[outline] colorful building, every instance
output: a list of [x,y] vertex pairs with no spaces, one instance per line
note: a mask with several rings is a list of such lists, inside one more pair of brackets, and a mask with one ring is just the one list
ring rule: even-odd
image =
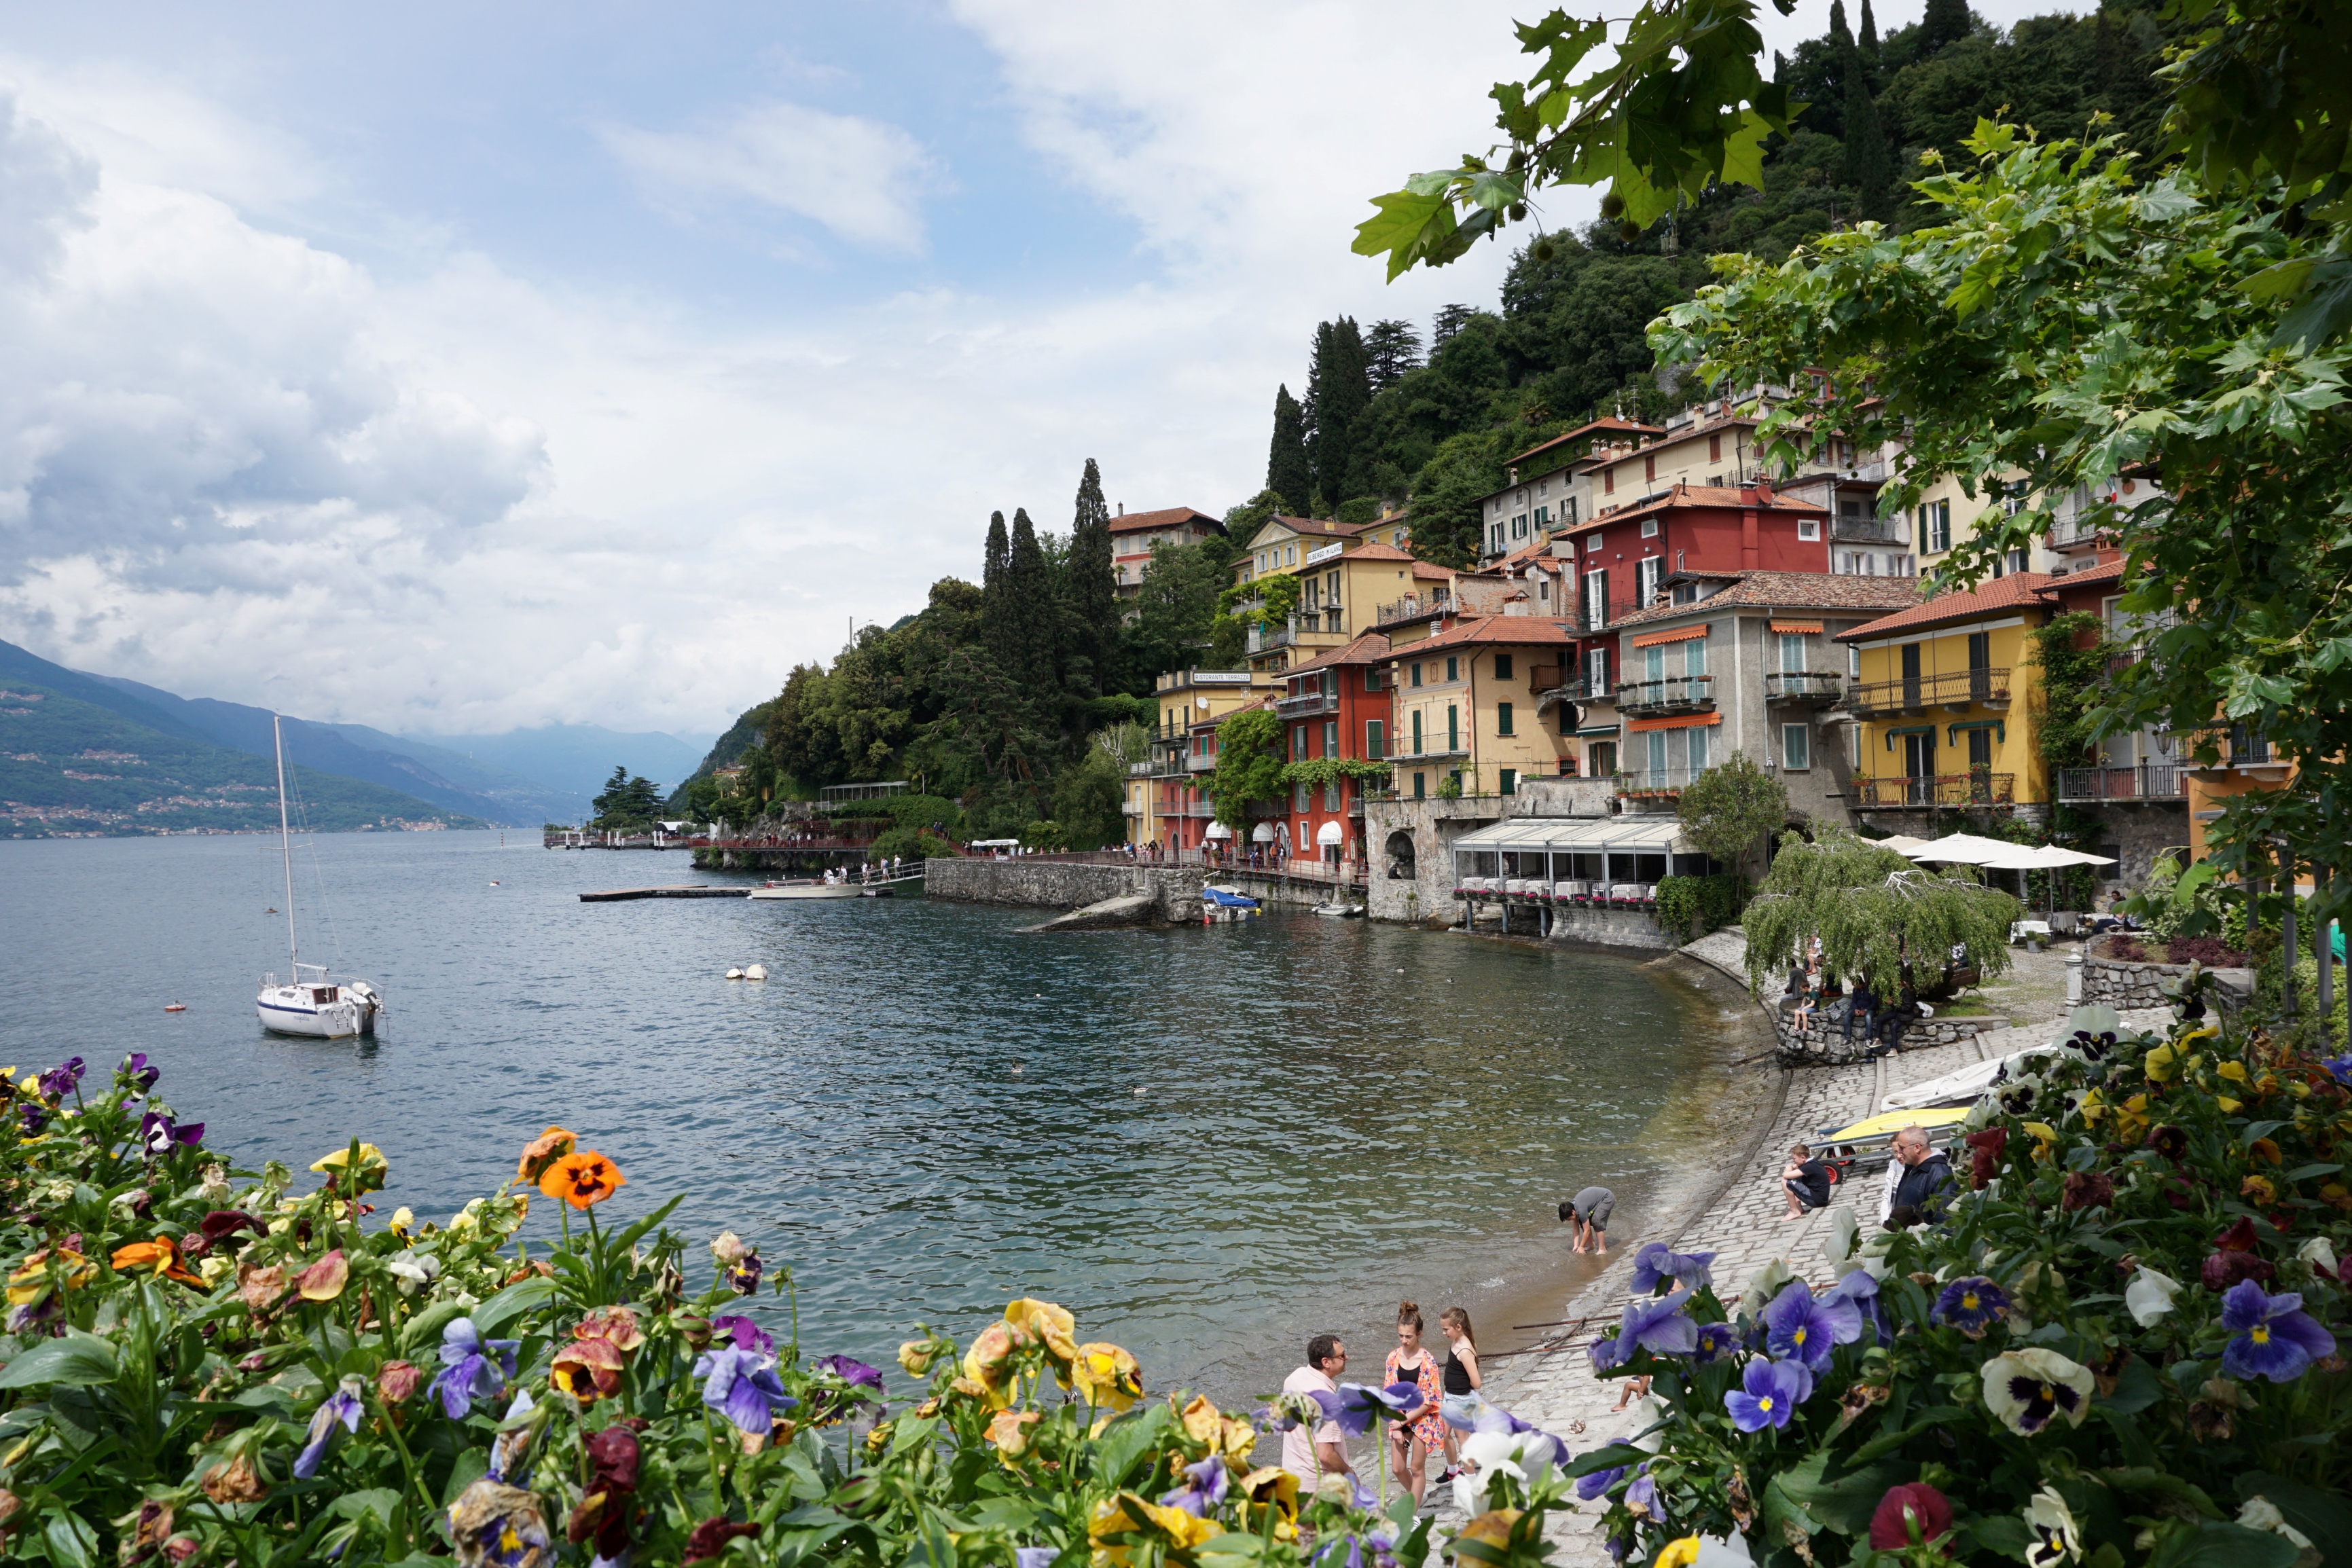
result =
[[1130,768],[1126,807],[1134,841],[1170,849],[1201,847],[1214,810],[1203,786],[1215,765],[1214,724],[1268,695],[1268,688],[1245,670],[1189,669],[1161,674],[1152,695],[1160,711],[1151,730],[1151,758]]
[[1128,515],[1123,507],[1112,522],[1113,575],[1118,598],[1133,601],[1139,593],[1155,543],[1177,546],[1194,544],[1226,532],[1220,519],[1192,507],[1176,507]]
[[1392,747],[1397,791],[1412,799],[1456,790],[1465,795],[1514,794],[1520,779],[1560,776],[1571,746],[1558,726],[1558,708],[1547,710],[1542,698],[1561,685],[1575,640],[1558,622],[1534,616],[1496,615],[1456,622],[1423,639],[1393,648],[1390,667],[1393,691]]
[[[1284,724],[1286,757],[1294,763],[1323,758],[1384,764],[1391,756],[1391,695],[1386,680],[1391,646],[1387,637],[1373,632],[1286,671],[1273,709]],[[1293,785],[1281,835],[1290,852],[1360,866],[1369,860],[1363,828],[1366,779],[1335,777],[1319,786],[1303,782]]]

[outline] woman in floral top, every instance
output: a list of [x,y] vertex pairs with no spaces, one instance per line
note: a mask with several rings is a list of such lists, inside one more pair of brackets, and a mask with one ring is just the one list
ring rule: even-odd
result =
[[1423,1321],[1416,1303],[1409,1301],[1400,1304],[1398,1322],[1398,1347],[1386,1356],[1386,1384],[1412,1383],[1419,1387],[1426,1405],[1425,1413],[1410,1422],[1399,1422],[1390,1427],[1390,1472],[1409,1490],[1418,1507],[1426,1490],[1428,1454],[1443,1449],[1444,1428],[1439,1407],[1443,1393],[1441,1363],[1422,1345]]

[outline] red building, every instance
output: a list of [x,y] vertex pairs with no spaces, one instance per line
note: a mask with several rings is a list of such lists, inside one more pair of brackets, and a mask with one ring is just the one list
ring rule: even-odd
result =
[[[1287,759],[1297,762],[1325,758],[1385,763],[1393,754],[1391,702],[1384,670],[1392,654],[1388,636],[1373,632],[1284,672],[1284,689],[1273,706],[1286,728]],[[1274,819],[1276,842],[1293,855],[1360,866],[1368,859],[1364,835],[1364,793],[1368,780],[1336,778],[1319,787],[1303,782],[1293,786],[1286,814]]]

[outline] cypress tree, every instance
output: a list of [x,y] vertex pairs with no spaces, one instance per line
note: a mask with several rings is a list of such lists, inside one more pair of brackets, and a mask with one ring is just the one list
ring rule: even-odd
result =
[[1012,528],[1004,598],[1006,643],[1005,672],[1030,692],[1050,692],[1059,689],[1058,609],[1052,571],[1024,508],[1016,508]]
[[1011,584],[1011,552],[1003,513],[992,512],[984,551],[982,612],[982,639],[1002,667],[1009,667],[1013,650],[1010,632],[1014,618],[1006,601]]
[[1336,322],[1319,323],[1310,369],[1307,411],[1309,428],[1307,451],[1316,488],[1327,508],[1334,507],[1349,494],[1346,487],[1354,454],[1350,428],[1371,397],[1366,353],[1359,329],[1353,319],[1343,318]]
[[1866,0],[1864,4],[1865,50],[1857,46],[1847,27],[1843,0],[1832,0],[1831,38],[1837,49],[1843,90],[1844,152],[1843,168],[1843,181],[1858,189],[1862,214],[1880,219],[1888,215],[1893,178],[1894,153],[1878,118],[1870,89],[1875,64],[1875,30]]
[[1915,59],[1924,60],[1944,47],[1967,37],[1973,30],[1974,19],[1970,14],[1966,0],[1927,0],[1916,39]]
[[1078,490],[1065,578],[1073,654],[1086,662],[1080,679],[1087,696],[1102,690],[1112,651],[1117,645],[1120,616],[1113,573],[1113,549],[1109,510],[1103,495],[1097,463],[1090,457],[1086,463]]
[[1862,0],[1859,34],[1857,41],[1864,70],[1870,89],[1874,93],[1879,86],[1880,50],[1878,35],[1870,0]]
[[1286,383],[1278,387],[1265,486],[1279,496],[1281,508],[1291,515],[1304,515],[1312,488],[1312,478],[1305,441],[1305,416],[1299,403],[1287,392]]

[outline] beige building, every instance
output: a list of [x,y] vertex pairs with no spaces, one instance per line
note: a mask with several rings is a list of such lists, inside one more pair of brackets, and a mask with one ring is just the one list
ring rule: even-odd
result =
[[1155,544],[1187,545],[1226,532],[1220,519],[1192,507],[1175,507],[1128,515],[1122,507],[1111,524],[1113,572],[1118,596],[1125,601],[1138,597]]
[[[1147,761],[1130,765],[1125,810],[1133,841],[1195,844],[1212,811],[1201,783],[1214,768],[1214,754],[1201,750],[1194,726],[1221,719],[1272,693],[1279,683],[1246,670],[1189,669],[1164,673],[1158,678],[1153,697],[1159,710],[1151,728],[1151,756]],[[1195,830],[1187,836],[1177,830],[1185,821]]]
[[1558,706],[1538,711],[1542,697],[1563,685],[1563,669],[1573,653],[1570,635],[1550,621],[1530,616],[1492,615],[1454,623],[1394,649],[1391,670],[1396,789],[1401,797],[1421,799],[1438,794],[1451,779],[1464,795],[1514,794],[1522,779],[1559,777],[1571,743],[1558,729]]

